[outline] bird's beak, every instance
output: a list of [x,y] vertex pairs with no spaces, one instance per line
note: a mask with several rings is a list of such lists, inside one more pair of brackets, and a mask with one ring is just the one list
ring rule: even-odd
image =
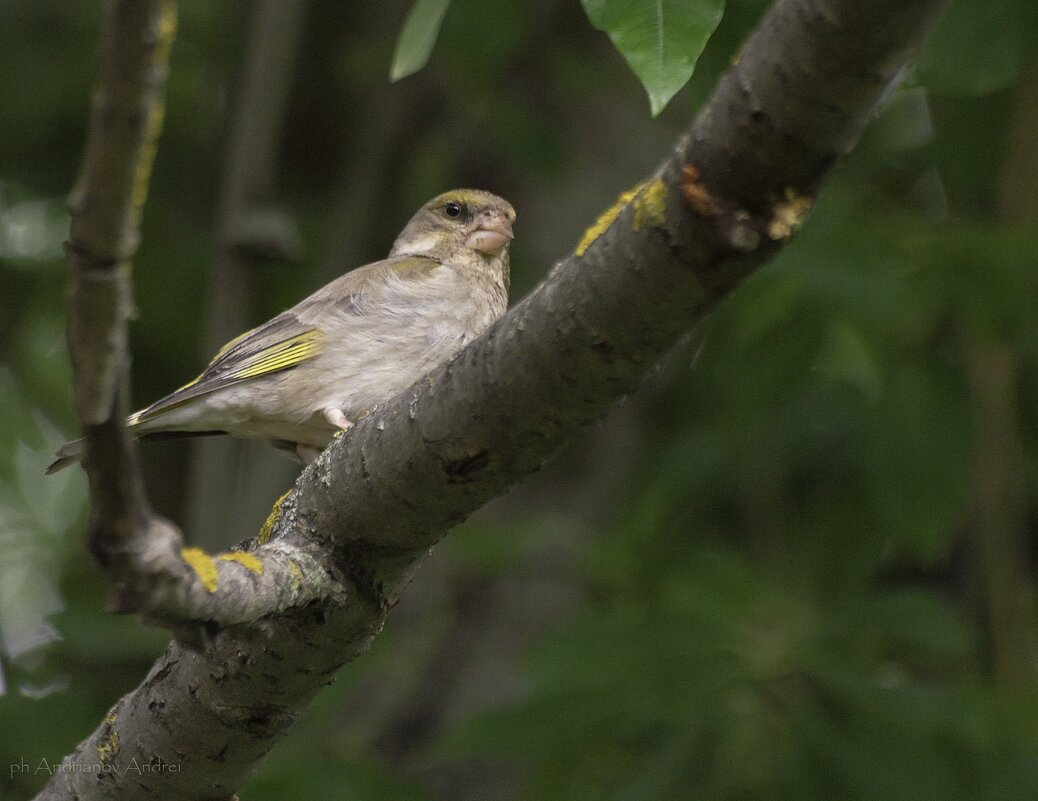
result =
[[479,220],[477,227],[469,234],[465,242],[465,246],[490,256],[498,256],[514,237],[510,220],[502,216]]

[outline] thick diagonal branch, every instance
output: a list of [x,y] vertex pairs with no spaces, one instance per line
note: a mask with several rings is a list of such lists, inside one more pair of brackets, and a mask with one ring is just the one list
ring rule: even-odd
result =
[[[470,512],[537,467],[576,429],[599,416],[635,387],[656,359],[750,272],[770,258],[804,220],[818,188],[836,162],[854,145],[883,94],[891,85],[941,7],[940,0],[861,2],[857,0],[780,0],[768,14],[689,131],[658,171],[626,196],[613,221],[599,220],[574,254],[556,266],[547,280],[462,354],[331,447],[318,468],[305,474],[285,509],[302,511],[312,526],[347,549],[357,542],[406,551],[425,548]],[[286,514],[279,530],[290,531],[296,523]]]

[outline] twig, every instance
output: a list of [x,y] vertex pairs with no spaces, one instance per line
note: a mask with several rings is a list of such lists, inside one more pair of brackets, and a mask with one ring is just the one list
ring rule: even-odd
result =
[[[230,339],[256,324],[253,291],[257,266],[272,258],[297,258],[301,249],[294,220],[274,203],[283,126],[308,4],[306,0],[263,0],[254,5],[239,90],[233,102],[218,207],[216,255],[206,297],[209,307],[204,329],[205,356],[209,356]],[[188,472],[185,525],[189,531],[233,531],[242,527],[233,507],[222,501],[230,496],[237,480],[237,458],[242,450],[242,442],[227,438],[203,438],[190,442],[190,468]],[[282,489],[292,480],[280,460],[271,471],[272,454],[249,468],[283,481]]]

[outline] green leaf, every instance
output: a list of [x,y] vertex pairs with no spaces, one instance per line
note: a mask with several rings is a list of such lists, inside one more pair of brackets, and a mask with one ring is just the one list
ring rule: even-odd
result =
[[693,74],[696,62],[723,15],[725,0],[581,0],[584,8],[593,26],[607,34],[647,90],[653,116],[657,116]]
[[390,82],[395,82],[416,72],[423,68],[429,59],[443,19],[451,0],[416,0],[405,22],[393,56],[390,74]]

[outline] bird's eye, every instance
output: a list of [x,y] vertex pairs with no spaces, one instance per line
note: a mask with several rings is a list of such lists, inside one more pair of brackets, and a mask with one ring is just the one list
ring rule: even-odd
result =
[[446,216],[450,218],[457,218],[461,216],[463,210],[460,204],[452,201],[445,204],[443,210]]

